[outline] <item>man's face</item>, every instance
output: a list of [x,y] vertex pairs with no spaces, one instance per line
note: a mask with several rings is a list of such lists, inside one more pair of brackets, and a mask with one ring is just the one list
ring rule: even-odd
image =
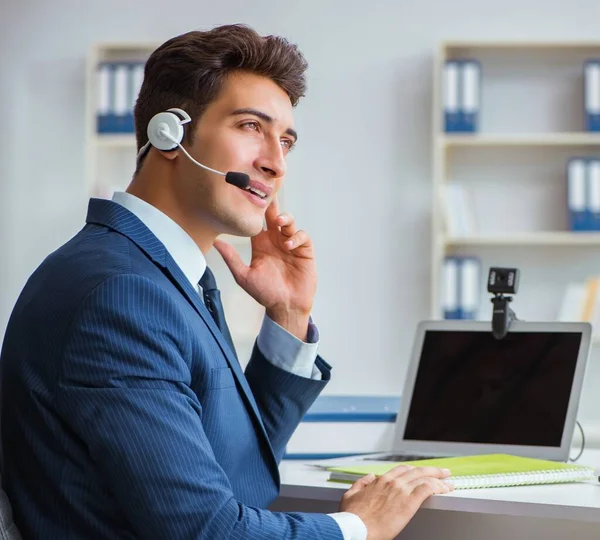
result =
[[177,190],[180,201],[188,216],[194,220],[199,220],[217,234],[227,233],[242,236],[254,236],[262,230],[265,211],[279,189],[286,173],[286,155],[297,139],[293,128],[292,104],[286,92],[268,78],[246,73],[236,73],[226,80],[216,100],[208,106],[197,124],[194,141],[189,153],[202,164],[223,172],[233,171],[249,174],[251,185],[263,193],[255,194],[226,183],[224,177],[201,169],[182,156],[178,160]]

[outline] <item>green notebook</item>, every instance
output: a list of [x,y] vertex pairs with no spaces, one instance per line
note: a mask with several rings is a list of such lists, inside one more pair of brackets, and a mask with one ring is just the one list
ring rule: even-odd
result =
[[366,464],[361,466],[337,467],[330,467],[330,481],[351,483],[370,473],[374,473],[379,476],[399,465],[430,466],[449,469],[452,475],[445,481],[453,485],[455,489],[463,489],[561,483],[584,481],[595,478],[595,472],[593,467],[581,466],[531,458],[527,458],[504,454],[481,455],[444,458],[402,462],[393,462],[382,464]]

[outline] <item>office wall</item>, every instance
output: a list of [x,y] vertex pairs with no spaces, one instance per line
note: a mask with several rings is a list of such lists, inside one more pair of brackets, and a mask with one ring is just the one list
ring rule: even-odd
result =
[[[428,316],[429,290],[432,58],[440,39],[596,39],[600,4],[594,1],[485,0],[341,1],[282,2],[227,0],[216,2],[183,0],[173,3],[145,0],[134,10],[120,1],[32,0],[2,3],[0,10],[0,96],[3,114],[0,135],[0,334],[24,281],[47,254],[80,230],[85,214],[86,197],[83,188],[84,156],[84,61],[92,41],[125,40],[160,41],[187,30],[234,22],[247,22],[263,33],[281,33],[299,44],[310,62],[308,95],[295,111],[300,144],[290,158],[286,192],[288,208],[315,241],[320,279],[314,313],[321,332],[321,353],[336,367],[327,391],[331,393],[398,393],[417,320]],[[582,410],[592,416],[597,406],[592,390],[600,380],[596,361],[590,367]],[[526,112],[527,102],[514,104]]]

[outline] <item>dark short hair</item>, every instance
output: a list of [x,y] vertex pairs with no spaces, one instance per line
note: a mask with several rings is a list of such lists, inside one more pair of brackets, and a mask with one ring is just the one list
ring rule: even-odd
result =
[[146,62],[143,82],[134,110],[136,137],[138,152],[147,142],[147,125],[154,115],[173,107],[184,109],[191,116],[191,122],[186,129],[187,142],[192,143],[196,124],[207,106],[216,99],[227,77],[234,72],[247,72],[270,78],[288,94],[293,107],[305,95],[307,62],[296,45],[279,36],[262,36],[246,24],[223,25],[207,31],[193,31],[171,38],[156,49]]

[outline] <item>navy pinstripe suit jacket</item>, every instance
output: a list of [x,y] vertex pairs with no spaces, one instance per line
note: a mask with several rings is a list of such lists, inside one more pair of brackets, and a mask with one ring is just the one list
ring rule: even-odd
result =
[[13,505],[15,521],[25,538],[150,539],[343,539],[335,520],[325,514],[275,513],[265,510],[279,490],[278,464],[290,435],[330,377],[330,366],[319,357],[316,361],[324,380],[312,380],[295,376],[268,363],[256,346],[245,373],[200,298],[162,244],[133,214],[114,202],[91,199],[85,227],[75,237],[48,257],[31,276],[20,296],[9,321],[1,356],[2,434],[5,488]]

